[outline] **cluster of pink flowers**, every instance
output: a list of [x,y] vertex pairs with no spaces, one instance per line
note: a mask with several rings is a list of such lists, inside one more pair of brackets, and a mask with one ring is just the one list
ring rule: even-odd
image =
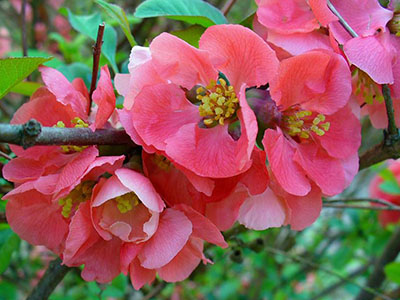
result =
[[[14,231],[34,245],[44,245],[59,255],[67,266],[85,265],[82,275],[85,280],[110,281],[121,272],[129,274],[134,288],[138,289],[154,280],[156,274],[164,280],[172,282],[186,279],[200,262],[211,262],[203,254],[204,241],[223,247],[228,247],[221,232],[231,228],[236,221],[250,229],[260,230],[288,225],[295,230],[301,230],[313,223],[320,214],[323,196],[333,196],[343,192],[358,171],[358,151],[361,141],[360,110],[356,98],[362,96],[368,108],[381,104],[366,99],[380,100],[371,94],[379,84],[390,84],[393,94],[397,95],[397,37],[386,27],[394,12],[380,6],[376,0],[367,0],[367,9],[354,9],[359,0],[331,1],[360,36],[353,38],[341,27],[326,5],[326,1],[310,0],[257,0],[259,7],[254,23],[256,33],[240,25],[218,25],[210,27],[204,32],[197,48],[170,34],[163,33],[154,39],[148,47],[133,47],[131,54],[128,74],[116,74],[115,83],[117,91],[124,96],[124,109],[115,111],[115,96],[108,69],[103,67],[98,87],[92,96],[97,108],[90,113],[88,92],[80,78],[71,83],[55,70],[44,67],[40,69],[45,84],[14,116],[12,123],[23,123],[33,117],[46,126],[104,128],[123,127],[135,143],[142,147],[140,163],[134,162],[131,157],[101,155],[97,146],[42,146],[24,150],[18,147],[12,149],[19,156],[4,167],[3,176],[17,185],[7,196],[7,218]],[[373,47],[380,50],[372,54],[363,47]]]

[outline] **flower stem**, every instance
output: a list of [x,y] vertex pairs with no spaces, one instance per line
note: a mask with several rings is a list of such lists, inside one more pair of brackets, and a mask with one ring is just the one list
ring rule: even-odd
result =
[[103,23],[99,25],[97,37],[95,45],[93,47],[93,60],[92,77],[89,95],[90,99],[88,110],[88,114],[90,115],[91,108],[93,100],[92,97],[94,90],[95,92],[96,86],[98,73],[100,56],[101,56],[101,49],[103,41],[103,38],[105,26],[104,21]]

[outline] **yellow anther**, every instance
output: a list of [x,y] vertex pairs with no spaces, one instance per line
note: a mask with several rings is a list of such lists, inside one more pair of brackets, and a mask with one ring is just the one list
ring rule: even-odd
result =
[[122,213],[125,213],[130,211],[136,206],[139,204],[139,199],[137,195],[133,192],[132,192],[119,196],[113,199],[117,202],[117,206],[118,210]]
[[[63,152],[67,153],[72,152],[80,152],[84,150],[88,146],[80,146],[66,145],[62,145],[64,146],[60,146]],[[86,123],[81,119],[77,117],[76,117],[70,122],[77,128],[85,128],[89,127],[89,124]],[[64,128],[66,127],[64,122],[63,121],[59,121],[52,127]]]
[[96,182],[94,181],[85,181],[76,186],[66,197],[58,199],[58,204],[63,207],[61,213],[65,218],[69,218],[73,209],[74,208],[78,206],[79,204],[88,200],[91,198],[92,190]]
[[305,131],[303,131],[300,133],[300,137],[306,139],[310,137],[309,133]]
[[202,102],[199,107],[199,113],[201,117],[205,117],[203,123],[208,127],[212,127],[218,124],[224,125],[226,120],[232,118],[236,118],[236,112],[239,107],[239,101],[235,94],[233,86],[228,86],[226,81],[222,78],[218,80],[218,84],[215,80],[211,80],[211,81],[206,90],[198,88],[196,98]]
[[206,91],[205,90],[203,87],[198,87],[196,90],[196,94],[201,94]]
[[317,116],[320,121],[323,122],[324,122],[326,118],[325,115],[321,114],[318,114]]
[[330,127],[330,122],[326,122],[326,123],[320,125],[320,127],[322,127],[325,131],[329,131]]
[[55,126],[55,127],[64,128],[65,128],[65,126],[64,122],[60,121],[58,121],[56,125]]
[[317,116],[315,119],[314,117],[313,123],[314,125],[318,125],[321,121]]

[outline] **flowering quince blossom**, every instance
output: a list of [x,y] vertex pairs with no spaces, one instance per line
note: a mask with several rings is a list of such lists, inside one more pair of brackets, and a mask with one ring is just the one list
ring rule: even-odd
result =
[[[247,170],[251,165],[251,157],[257,132],[257,123],[246,101],[245,92],[246,87],[265,85],[275,75],[278,65],[278,61],[274,52],[261,38],[247,28],[237,25],[216,25],[207,29],[201,37],[198,50],[177,37],[164,33],[154,39],[150,45],[149,52],[141,64],[134,66],[134,72],[129,79],[129,88],[121,91],[125,98],[126,110],[120,113],[121,122],[134,141],[142,146],[149,152],[157,152],[164,155],[176,164],[201,177],[222,178],[234,176]],[[116,77],[117,87],[124,84],[118,82],[121,77]]]
[[277,77],[270,84],[271,99],[266,94],[265,105],[276,104],[276,120],[269,124],[265,124],[266,128],[262,142],[265,148],[270,168],[277,181],[285,191],[293,195],[304,196],[311,192],[312,181],[319,187],[324,195],[332,196],[341,192],[348,186],[358,170],[358,156],[357,152],[361,141],[361,130],[359,121],[347,105],[351,92],[351,81],[350,72],[347,64],[341,56],[332,52],[324,50],[315,50],[287,59],[281,62]]
[[[391,194],[383,190],[380,186],[384,181],[384,180],[381,176],[377,175],[372,181],[370,185],[370,196],[373,198],[385,200],[392,203],[396,205],[400,205],[400,194]],[[396,211],[380,211],[379,214],[379,220],[383,227],[389,224],[397,223],[400,219],[400,212]],[[392,161],[389,166],[388,169],[394,176],[398,183],[400,182],[400,161]]]
[[[68,146],[38,146],[25,150],[14,146],[13,151],[19,156],[7,164],[3,169],[3,174],[6,179],[16,183],[16,188],[2,198],[9,200],[6,211],[8,220],[13,230],[29,242],[36,245],[44,245],[56,253],[60,254],[67,234],[70,217],[78,207],[79,203],[90,198],[90,189],[99,176],[106,172],[111,172],[122,165],[123,157],[98,157],[99,153],[95,146],[86,147]],[[46,67],[39,67],[46,86],[38,89],[28,103],[24,104],[15,114],[10,123],[17,124],[24,123],[33,118],[41,122],[43,126],[76,127],[88,127],[88,108],[89,100],[88,93],[82,79],[77,79],[71,84],[56,70]],[[94,127],[102,127],[112,112],[99,101],[115,103],[115,96],[107,93],[112,86],[108,71],[106,67],[101,72],[102,87],[97,89],[94,98],[100,106]],[[104,119],[99,121],[99,116]]]

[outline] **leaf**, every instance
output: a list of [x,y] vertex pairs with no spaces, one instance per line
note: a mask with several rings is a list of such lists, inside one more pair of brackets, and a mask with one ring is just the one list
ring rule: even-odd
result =
[[0,82],[0,99],[6,95],[12,88],[24,79],[29,75],[40,65],[53,58],[45,57],[26,57],[22,58],[12,58],[0,59],[0,74],[7,74],[6,76],[2,75]]
[[31,96],[36,90],[42,86],[41,83],[24,81],[19,83],[12,88],[11,88],[10,92],[12,92],[27,96]]
[[385,266],[384,271],[388,279],[398,284],[400,284],[400,262],[393,262]]
[[[34,49],[28,49],[28,57],[52,57],[53,54],[38,50]],[[53,57],[52,59],[47,61],[42,64],[49,67],[56,68],[64,63],[59,59],[57,57]],[[11,58],[18,57],[16,58],[23,57],[23,56],[21,52],[22,51],[13,51],[7,53],[7,57]]]
[[0,230],[0,274],[2,274],[8,267],[10,263],[13,252],[19,248],[20,240],[20,239],[12,230],[8,228],[5,228]]
[[137,43],[131,33],[128,19],[124,11],[120,6],[113,4],[107,3],[106,1],[100,0],[96,0],[96,3],[100,5],[113,19],[117,20],[129,42],[131,46],[132,47],[136,45],[137,45]]
[[[75,15],[68,9],[68,17],[72,27],[79,32],[89,37],[95,42],[97,38],[98,27],[102,22],[100,14],[96,13],[91,15],[80,15],[82,16]],[[118,73],[118,69],[116,63],[115,57],[117,42],[117,35],[115,30],[110,26],[106,25],[104,32],[102,49],[102,53],[107,59],[113,68],[114,72]]]
[[379,172],[379,176],[385,181],[379,185],[379,188],[386,193],[394,195],[400,195],[400,186],[394,174],[391,170],[387,169],[385,169]]
[[204,27],[208,27],[217,24],[226,24],[227,21],[222,12],[210,4],[201,0],[172,0],[168,1],[162,0],[147,0],[138,6],[135,13],[135,17],[144,18],[163,16],[173,19],[183,21],[192,24],[198,24]]
[[91,69],[86,65],[82,63],[76,62],[69,65],[64,65],[57,68],[68,80],[68,81],[72,82],[75,78],[82,78],[84,81],[86,86],[88,87],[90,86],[91,78]]
[[197,25],[193,25],[188,28],[183,30],[171,32],[171,34],[172,34],[180,38],[188,43],[193,46],[198,48],[199,46],[199,41],[202,34],[204,33],[205,29],[204,27]]

